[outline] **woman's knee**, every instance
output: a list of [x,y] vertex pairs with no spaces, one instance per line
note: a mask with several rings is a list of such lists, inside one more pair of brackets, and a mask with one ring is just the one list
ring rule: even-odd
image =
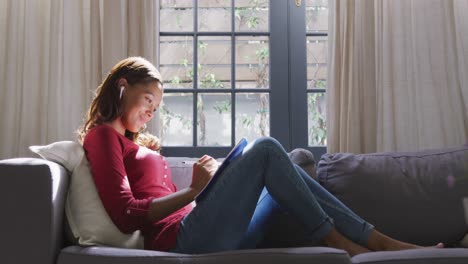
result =
[[257,139],[256,138],[254,145],[259,147],[274,148],[278,148],[282,150],[284,150],[283,146],[274,138],[272,137],[262,137]]
[[244,151],[244,153],[248,152],[255,156],[256,161],[261,162],[268,160],[272,155],[276,157],[284,155],[288,159],[287,154],[281,144],[275,139],[271,137],[262,137],[253,141],[248,145]]

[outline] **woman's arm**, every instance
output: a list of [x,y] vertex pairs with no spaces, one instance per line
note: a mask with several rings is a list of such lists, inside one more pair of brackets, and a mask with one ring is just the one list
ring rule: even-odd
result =
[[142,228],[147,219],[148,209],[151,202],[154,197],[148,197],[141,199],[135,198],[131,189],[124,163],[123,156],[126,149],[125,142],[114,129],[106,125],[102,125],[95,128],[88,133],[84,140],[83,145],[90,167],[95,185],[103,205],[108,215],[119,230],[124,233],[130,233]]
[[198,193],[195,189],[189,187],[189,188],[182,189],[176,192],[160,198],[156,198],[152,200],[149,206],[148,215],[148,220],[152,222],[161,220],[169,215],[174,212],[185,206],[193,201],[195,197]]
[[186,188],[161,198],[156,198],[151,201],[148,212],[148,219],[153,222],[164,218],[183,207],[192,202],[205,186],[214,174],[218,167],[218,165],[215,159],[209,156],[205,155],[193,165],[192,182],[190,186]]

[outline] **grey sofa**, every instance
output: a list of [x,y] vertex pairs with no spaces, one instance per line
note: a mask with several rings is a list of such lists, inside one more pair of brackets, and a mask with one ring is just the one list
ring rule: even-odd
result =
[[[468,263],[468,249],[462,248],[433,249],[429,248],[391,252],[375,252],[358,255],[351,259],[345,251],[305,243],[291,248],[264,248],[223,252],[211,254],[191,255],[133,249],[127,249],[99,246],[81,247],[65,242],[64,205],[70,175],[60,164],[36,158],[14,158],[0,161],[0,179],[1,185],[0,198],[4,204],[0,220],[0,230],[2,237],[0,241],[0,264],[38,263],[42,264],[111,263],[305,263]],[[413,153],[383,153],[360,155],[341,153],[323,155],[317,165],[317,178],[321,184],[354,210],[383,231],[397,238],[426,245],[439,241],[455,247],[468,231],[464,209],[459,200],[468,196],[468,182],[464,177],[468,170],[468,147]],[[168,158],[174,180],[179,187],[189,184],[191,176],[191,166],[184,162],[187,158]],[[437,176],[439,171],[449,172],[448,190],[447,182]]]

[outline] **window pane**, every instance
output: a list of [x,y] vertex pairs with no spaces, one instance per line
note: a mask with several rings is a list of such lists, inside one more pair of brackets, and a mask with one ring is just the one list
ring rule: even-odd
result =
[[160,109],[160,125],[159,136],[163,146],[193,146],[193,95],[190,93],[166,93],[164,96],[164,101]]
[[231,86],[230,79],[231,81],[231,37],[215,36],[211,37],[199,37],[198,44],[198,84],[199,88],[230,88]]
[[269,31],[269,0],[235,0],[235,31]]
[[193,88],[193,37],[166,37],[160,36],[160,64],[159,68],[164,79],[164,88]]
[[319,89],[326,89],[327,69],[327,56],[328,52],[327,43],[327,37],[314,37],[307,37],[307,69],[308,83],[307,88],[310,89],[316,88]]
[[198,31],[231,31],[231,0],[215,0],[217,1],[209,0],[198,0]]
[[236,100],[235,127],[236,141],[240,140],[240,138],[245,137],[250,141],[263,136],[269,136],[270,132],[270,114],[269,93],[240,93],[236,95]]
[[328,0],[306,0],[306,28],[307,32],[328,32]]
[[197,124],[198,140],[198,146],[231,146],[231,94],[225,94],[201,93],[198,95],[197,110],[198,120]]
[[160,32],[170,31],[174,31],[178,32],[185,31],[193,31],[193,1],[179,0],[160,0]]
[[326,124],[325,93],[308,93],[308,144],[311,146],[326,146]]
[[236,88],[269,88],[269,50],[268,37],[261,36],[257,37],[236,37],[236,67],[235,65],[236,73]]

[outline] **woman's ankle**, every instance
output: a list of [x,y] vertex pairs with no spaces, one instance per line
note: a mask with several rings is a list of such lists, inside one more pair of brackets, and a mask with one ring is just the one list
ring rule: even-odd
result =
[[386,243],[387,237],[375,229],[373,229],[370,234],[368,239],[367,246],[370,250],[375,251],[385,251],[386,245],[387,247]]
[[347,251],[350,256],[353,256],[358,254],[370,252],[370,250],[357,244],[340,234],[334,227],[327,235],[323,240],[324,244],[330,247],[341,249]]

